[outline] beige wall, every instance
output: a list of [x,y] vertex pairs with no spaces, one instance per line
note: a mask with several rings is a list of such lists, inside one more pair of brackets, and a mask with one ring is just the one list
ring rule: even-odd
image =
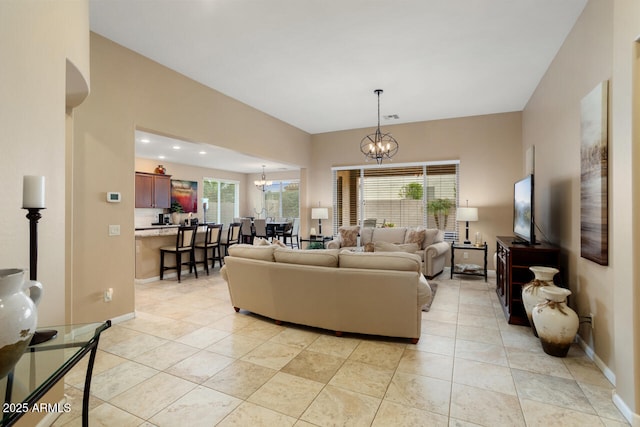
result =
[[[24,175],[44,175],[46,180],[46,206],[38,227],[38,279],[44,284],[44,294],[38,309],[38,326],[63,324],[69,318],[65,312],[67,290],[65,285],[67,240],[65,221],[67,201],[65,165],[65,148],[67,140],[71,138],[67,127],[73,113],[64,106],[76,106],[86,95],[89,83],[88,2],[83,0],[68,2],[5,0],[0,3],[0,55],[2,59],[2,77],[0,81],[0,172],[0,216],[2,223],[0,230],[0,268],[29,268],[29,230],[26,211],[22,210],[22,180]],[[59,383],[43,398],[43,402],[56,403],[63,398],[63,384]],[[29,413],[16,424],[24,426],[35,425],[45,414]]]
[[75,80],[79,92],[86,91],[89,82],[88,1],[65,2],[31,1],[8,0],[0,2],[0,52],[3,64],[0,91],[0,179],[4,184],[0,187],[0,216],[3,222],[0,232],[0,268],[14,267],[29,268],[29,227],[22,205],[22,175],[44,175],[46,179],[46,206],[39,224],[38,279],[44,283],[44,296],[39,307],[39,325],[61,324],[65,322],[65,155],[66,133],[65,108],[67,61],[73,64]]
[[[309,135],[301,131],[204,86],[97,35],[91,33],[91,48],[92,91],[86,101],[77,109],[74,124],[73,164],[74,182],[73,234],[74,240],[73,272],[74,276],[73,321],[85,321],[116,317],[134,312],[133,288],[134,278],[134,174],[135,168],[134,133],[137,128],[191,141],[212,144],[261,157],[306,167],[310,158]],[[106,191],[121,191],[122,203],[110,204],[105,202]],[[115,290],[112,303],[102,302],[103,290],[110,287]],[[108,236],[108,224],[120,224],[121,236]]]
[[[391,132],[399,144],[399,151],[392,164],[427,161],[448,160],[460,160],[459,199],[463,202],[468,199],[469,205],[479,208],[479,221],[470,225],[470,237],[477,232],[482,233],[489,246],[489,268],[493,268],[492,256],[496,246],[495,235],[512,235],[512,209],[513,183],[522,176],[521,112],[508,113],[388,126],[381,126],[385,132]],[[357,129],[323,134],[312,135],[312,168],[309,181],[309,206],[320,204],[329,208],[332,204],[332,181],[331,166],[364,165],[364,157],[359,148],[360,140],[375,129]],[[323,221],[323,231],[332,229],[332,220]],[[469,257],[474,257],[478,254],[472,250]],[[302,234],[308,234],[308,229],[301,229]]]
[[[581,327],[580,334],[585,343],[595,351],[597,362],[616,383],[616,392],[630,409],[637,414],[638,386],[640,374],[637,366],[640,325],[631,321],[639,297],[632,292],[634,279],[632,271],[634,245],[629,233],[632,223],[632,188],[631,110],[630,105],[633,41],[640,32],[638,6],[629,1],[615,2],[615,34],[614,29],[614,1],[592,0],[587,6],[545,75],[523,112],[523,149],[536,145],[536,219],[551,241],[562,247],[564,277],[573,292],[572,305],[579,315],[585,316],[594,313],[596,328]],[[606,80],[610,81],[609,96],[609,209],[610,227],[609,266],[601,266],[580,257],[580,100],[599,83]]]

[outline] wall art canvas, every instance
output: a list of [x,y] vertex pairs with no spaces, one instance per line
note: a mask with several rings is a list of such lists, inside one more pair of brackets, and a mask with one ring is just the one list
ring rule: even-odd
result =
[[182,207],[185,213],[197,213],[197,182],[193,181],[179,180],[175,180],[171,179],[171,203],[173,207],[175,202],[179,203]]
[[581,256],[601,265],[608,265],[608,107],[608,81],[603,81],[581,100],[581,189],[580,193],[581,207],[580,215],[581,237]]

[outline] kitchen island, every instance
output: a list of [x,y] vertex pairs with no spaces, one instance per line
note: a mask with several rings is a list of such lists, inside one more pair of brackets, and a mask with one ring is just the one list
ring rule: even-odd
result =
[[[135,252],[136,256],[135,269],[135,278],[137,283],[144,283],[159,280],[160,260],[160,248],[166,246],[175,246],[178,225],[160,225],[158,226],[152,226],[135,228]],[[202,224],[198,229],[196,238],[196,242],[203,242],[205,238],[206,224]],[[176,272],[165,273],[165,279],[176,277]],[[201,262],[202,258],[201,251],[196,251],[196,260]],[[167,259],[168,265],[173,265],[174,260],[168,254]],[[187,274],[188,270],[186,267],[182,274]],[[204,267],[200,267],[204,272]]]

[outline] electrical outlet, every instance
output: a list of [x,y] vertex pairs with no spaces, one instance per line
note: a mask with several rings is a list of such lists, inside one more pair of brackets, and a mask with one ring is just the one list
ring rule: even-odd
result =
[[120,235],[120,225],[109,225],[109,236],[115,236]]
[[113,298],[113,288],[109,288],[104,291],[104,302],[111,302]]
[[463,252],[463,259],[468,259],[469,257],[469,253],[467,252]]

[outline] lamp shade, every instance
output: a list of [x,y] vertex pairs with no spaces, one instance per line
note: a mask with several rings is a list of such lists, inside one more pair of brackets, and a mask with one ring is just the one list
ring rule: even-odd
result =
[[467,207],[459,207],[457,210],[457,215],[456,217],[458,221],[478,221],[478,210],[477,208]]
[[328,208],[312,208],[311,217],[313,219],[328,219]]

